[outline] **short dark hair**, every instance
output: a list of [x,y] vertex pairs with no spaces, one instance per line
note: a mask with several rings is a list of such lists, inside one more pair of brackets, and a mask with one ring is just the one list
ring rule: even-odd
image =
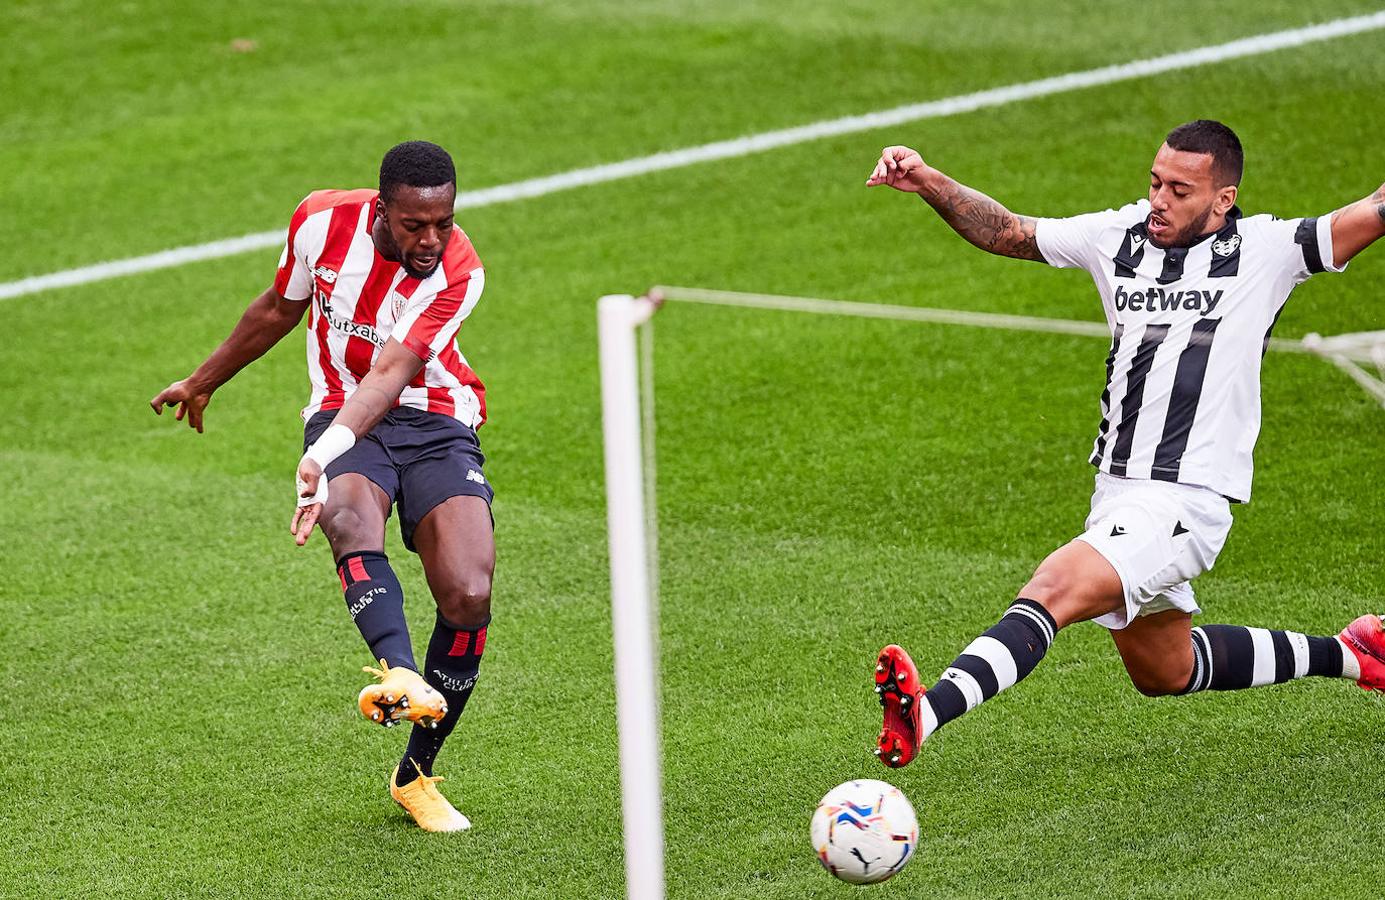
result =
[[431,187],[455,183],[456,177],[452,158],[441,146],[425,141],[408,141],[395,146],[386,153],[381,163],[379,177],[379,190],[381,198],[387,202],[392,198],[395,189],[400,186],[421,187]]
[[1213,159],[1213,173],[1218,182],[1218,186],[1239,185],[1243,174],[1244,158],[1241,142],[1233,130],[1221,122],[1201,119],[1180,125],[1172,130],[1166,138],[1165,143],[1174,150],[1211,155]]

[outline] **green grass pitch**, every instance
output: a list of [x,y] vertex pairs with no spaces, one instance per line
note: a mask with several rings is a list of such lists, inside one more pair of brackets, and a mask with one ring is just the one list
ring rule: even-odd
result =
[[[205,356],[272,275],[272,250],[0,302],[6,339],[0,374],[0,612],[5,852],[0,858],[0,897],[610,898],[623,894],[594,315],[598,295],[665,283],[1087,319],[1101,316],[1086,276],[988,257],[967,247],[917,201],[861,186],[884,143],[911,142],[943,169],[1030,214],[1070,214],[1138,198],[1158,139],[1175,123],[1207,115],[1231,122],[1247,145],[1246,212],[1318,214],[1364,195],[1385,180],[1378,111],[1385,84],[1385,33],[1378,33],[472,211],[460,217],[488,268],[488,293],[462,332],[462,348],[489,386],[492,421],[482,431],[499,527],[493,625],[479,689],[438,765],[473,831],[441,840],[412,828],[384,791],[404,735],[367,726],[353,710],[368,655],[345,614],[324,541],[297,550],[286,530],[306,384],[299,333],[216,395],[204,436],[150,415],[146,400]],[[930,679],[999,614],[1040,558],[1081,527],[1106,345],[1097,339],[675,305],[657,317],[662,684],[669,896],[681,898],[845,897],[812,857],[806,826],[820,794],[848,777],[888,777],[915,802],[925,837],[919,857],[879,897],[1378,897],[1385,704],[1347,684],[1321,682],[1156,702],[1135,693],[1100,627],[1071,628],[1029,681],[937,735],[914,766],[888,775],[868,753],[878,719],[868,671],[880,644],[904,642]],[[1375,2],[1015,3],[718,0],[213,4],[15,0],[0,10],[0,281],[281,226],[309,189],[371,185],[381,153],[397,140],[428,136],[454,152],[465,189],[1139,58],[1368,11]],[[1384,602],[1385,412],[1324,361],[1276,353],[1268,359],[1256,488],[1215,571],[1198,580],[1204,619],[1328,633]],[[1377,330],[1385,320],[1385,247],[1375,247],[1341,276],[1319,276],[1294,294],[1277,334]],[[419,568],[390,535],[419,645],[432,612]]]

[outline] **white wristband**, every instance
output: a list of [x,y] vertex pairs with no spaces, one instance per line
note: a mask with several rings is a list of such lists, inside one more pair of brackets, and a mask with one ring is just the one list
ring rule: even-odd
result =
[[333,423],[323,433],[306,451],[303,458],[313,460],[325,471],[329,464],[334,461],[353,447],[357,437],[349,427],[339,424]]
[[319,476],[317,489],[314,494],[304,497],[303,493],[306,488],[305,482],[295,476],[295,488],[297,499],[296,503],[299,508],[320,504],[326,505],[328,495],[328,479],[325,473]]
[[328,478],[325,471],[328,465],[353,447],[356,440],[354,432],[346,426],[334,423],[328,427],[303,455],[303,460],[311,459],[323,470],[323,474],[319,477],[317,490],[309,497],[301,496],[307,485],[295,477],[295,485],[298,496],[296,505],[303,507],[319,503],[325,504],[328,496]]

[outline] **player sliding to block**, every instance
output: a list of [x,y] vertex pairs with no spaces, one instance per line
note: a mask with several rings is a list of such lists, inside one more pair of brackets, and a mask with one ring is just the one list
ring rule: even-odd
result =
[[[290,528],[301,547],[319,521],[333,551],[348,610],[380,667],[366,669],[381,680],[364,688],[357,701],[363,716],[388,727],[406,719],[414,724],[404,756],[390,780],[390,794],[427,831],[458,831],[470,824],[438,791],[432,765],[472,693],[486,640],[494,559],[490,487],[482,473],[483,459],[475,429],[485,420],[484,387],[458,351],[454,336],[483,293],[484,270],[467,236],[454,225],[455,169],[445,150],[427,142],[408,142],[390,149],[381,164],[379,190],[317,191],[302,201],[291,219],[286,246],[273,285],[252,303],[232,333],[198,369],[151,400],[154,411],[177,404],[177,417],[202,432],[203,412],[214,391],[294,329],[310,307],[306,360],[313,393],[304,411],[306,448],[296,474],[299,497]],[[393,504],[397,505],[403,544],[419,555],[437,606],[436,622],[425,658],[426,681],[415,661],[404,613],[402,588],[383,550],[385,525]]]
[[1385,188],[1326,217],[1280,220],[1267,215],[1244,217],[1235,204],[1244,161],[1240,141],[1226,125],[1201,119],[1171,131],[1153,161],[1148,199],[1113,210],[1060,219],[1022,217],[927,165],[915,150],[887,146],[866,185],[886,185],[923,198],[960,236],[989,253],[1088,271],[1097,285],[1112,334],[1100,423],[1091,461],[1099,470],[1084,533],[1046,557],[999,622],[971,643],[927,692],[905,650],[892,644],[879,654],[874,681],[885,711],[876,754],[891,768],[908,764],[932,732],[1027,676],[1042,659],[1060,628],[1091,619],[1109,629],[1133,684],[1148,696],[1246,688],[1310,676],[1345,677],[1368,689],[1385,690],[1385,633],[1378,615],[1362,615],[1334,638],[1228,625],[1190,626],[1198,611],[1190,580],[1213,566],[1231,527],[1230,505],[1250,498],[1253,446],[1260,428],[1260,365],[1274,324],[1292,289],[1317,272],[1340,272],[1351,258],[1385,234]]

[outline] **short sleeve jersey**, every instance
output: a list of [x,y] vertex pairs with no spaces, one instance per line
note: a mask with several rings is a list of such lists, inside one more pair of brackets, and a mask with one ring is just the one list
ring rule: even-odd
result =
[[1150,242],[1146,224],[1151,207],[1146,200],[1117,209],[1060,219],[1038,219],[1036,239],[1045,261],[1059,268],[1085,268],[1097,286],[1112,335],[1101,402],[1102,417],[1090,461],[1101,470],[1118,476],[1169,481],[1207,487],[1237,502],[1250,499],[1253,468],[1252,453],[1261,425],[1260,366],[1275,323],[1292,290],[1316,272],[1335,271],[1329,218],[1280,219],[1267,215],[1245,217],[1233,207],[1223,227],[1189,247],[1162,249]]
[[437,268],[427,278],[416,278],[378,253],[371,236],[376,190],[328,190],[311,193],[295,210],[273,286],[285,299],[312,303],[308,318],[307,361],[312,395],[302,414],[305,420],[318,411],[338,409],[372,367],[384,343],[392,337],[425,362],[421,371],[403,390],[396,405],[449,415],[474,428],[485,420],[485,388],[457,348],[456,338],[460,325],[478,303],[484,286],[484,271],[468,236],[455,226]]

